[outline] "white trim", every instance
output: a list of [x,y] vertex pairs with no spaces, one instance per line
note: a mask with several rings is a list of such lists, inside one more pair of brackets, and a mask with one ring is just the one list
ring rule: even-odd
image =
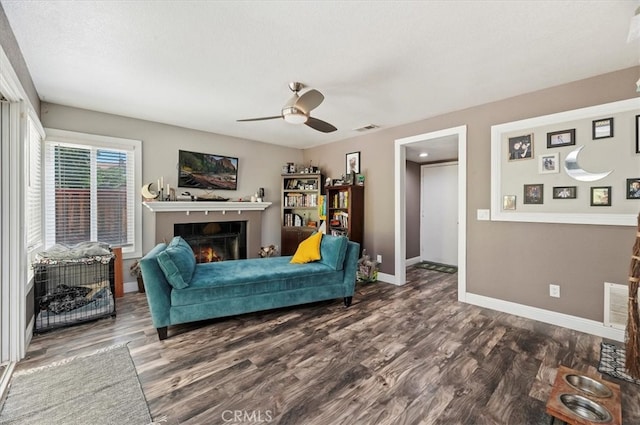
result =
[[204,211],[205,213],[210,212],[224,212],[259,211],[265,210],[273,203],[269,202],[235,202],[229,201],[223,202],[193,201],[166,201],[146,202],[141,203],[154,213],[175,212],[184,212],[188,215],[191,212],[199,212]]
[[466,214],[467,205],[466,200],[467,188],[466,184],[467,174],[467,125],[460,126],[395,140],[394,151],[394,167],[395,189],[394,193],[395,209],[394,227],[395,245],[395,275],[390,283],[403,286],[406,282],[406,203],[405,193],[406,167],[406,145],[417,142],[449,136],[457,136],[458,142],[458,280],[458,300],[464,302],[466,297],[466,235],[467,231]]
[[3,400],[9,387],[10,381],[16,366],[18,362],[9,362],[3,372],[0,376],[0,400]]
[[138,288],[137,281],[129,281],[123,283],[123,292],[126,293],[138,292]]
[[521,317],[571,329],[593,335],[621,342],[625,342],[625,331],[608,327],[601,322],[591,320],[538,308],[470,293],[466,293],[466,302],[478,306],[510,314]]
[[502,181],[501,170],[502,151],[501,146],[502,134],[509,132],[534,128],[539,126],[589,118],[600,115],[604,116],[621,112],[631,111],[640,109],[640,97],[630,99],[543,116],[491,126],[491,221],[533,222],[554,223],[637,226],[637,214],[568,213],[532,212],[502,211],[501,186]]
[[406,267],[407,267],[420,263],[422,260],[420,256],[416,257],[414,257],[406,260]]
[[392,284],[397,285],[396,281],[396,277],[393,275],[385,273],[381,273],[379,272],[377,276],[379,281]]

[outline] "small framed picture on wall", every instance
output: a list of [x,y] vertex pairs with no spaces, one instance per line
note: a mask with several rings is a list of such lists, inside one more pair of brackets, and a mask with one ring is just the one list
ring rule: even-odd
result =
[[353,173],[357,174],[360,173],[360,152],[354,152],[346,154],[346,175]]
[[611,206],[611,186],[603,186],[601,187],[591,187],[591,195],[590,200],[591,198],[590,206]]
[[636,115],[635,120],[635,128],[636,130],[635,135],[635,147],[636,153],[640,153],[640,115]]
[[571,145],[575,145],[575,129],[566,130],[551,132],[547,133],[547,148],[552,148]]
[[596,120],[592,121],[592,139],[596,139],[609,138],[614,136],[613,118],[607,118],[605,119]]
[[524,204],[543,204],[543,198],[544,200],[543,191],[543,184],[524,184]]

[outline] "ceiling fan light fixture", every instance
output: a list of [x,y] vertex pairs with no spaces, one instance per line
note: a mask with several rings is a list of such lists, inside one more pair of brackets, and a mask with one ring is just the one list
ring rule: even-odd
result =
[[282,110],[282,115],[285,121],[292,124],[303,124],[307,122],[308,116],[302,111],[295,107],[287,107]]

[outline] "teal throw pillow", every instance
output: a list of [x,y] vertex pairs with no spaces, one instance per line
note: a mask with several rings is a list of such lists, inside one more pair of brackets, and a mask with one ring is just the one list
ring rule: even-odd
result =
[[194,254],[190,246],[181,237],[176,236],[166,248],[166,249],[157,255],[157,261],[167,280],[172,287],[176,289],[183,289],[187,287],[191,281],[196,262]]
[[343,264],[345,259],[348,239],[344,236],[323,235],[320,246],[321,258],[319,262],[328,266],[335,270],[343,270]]

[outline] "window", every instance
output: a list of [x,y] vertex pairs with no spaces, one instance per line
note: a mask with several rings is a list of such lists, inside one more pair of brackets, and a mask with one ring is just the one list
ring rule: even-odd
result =
[[141,235],[140,202],[136,202],[136,187],[140,187],[141,173],[141,141],[121,139],[55,130],[47,130],[47,140],[45,144],[45,171],[46,175],[45,202],[46,247],[56,244],[71,245],[86,241],[98,241],[108,243],[114,247],[121,247],[126,257],[140,256]]

